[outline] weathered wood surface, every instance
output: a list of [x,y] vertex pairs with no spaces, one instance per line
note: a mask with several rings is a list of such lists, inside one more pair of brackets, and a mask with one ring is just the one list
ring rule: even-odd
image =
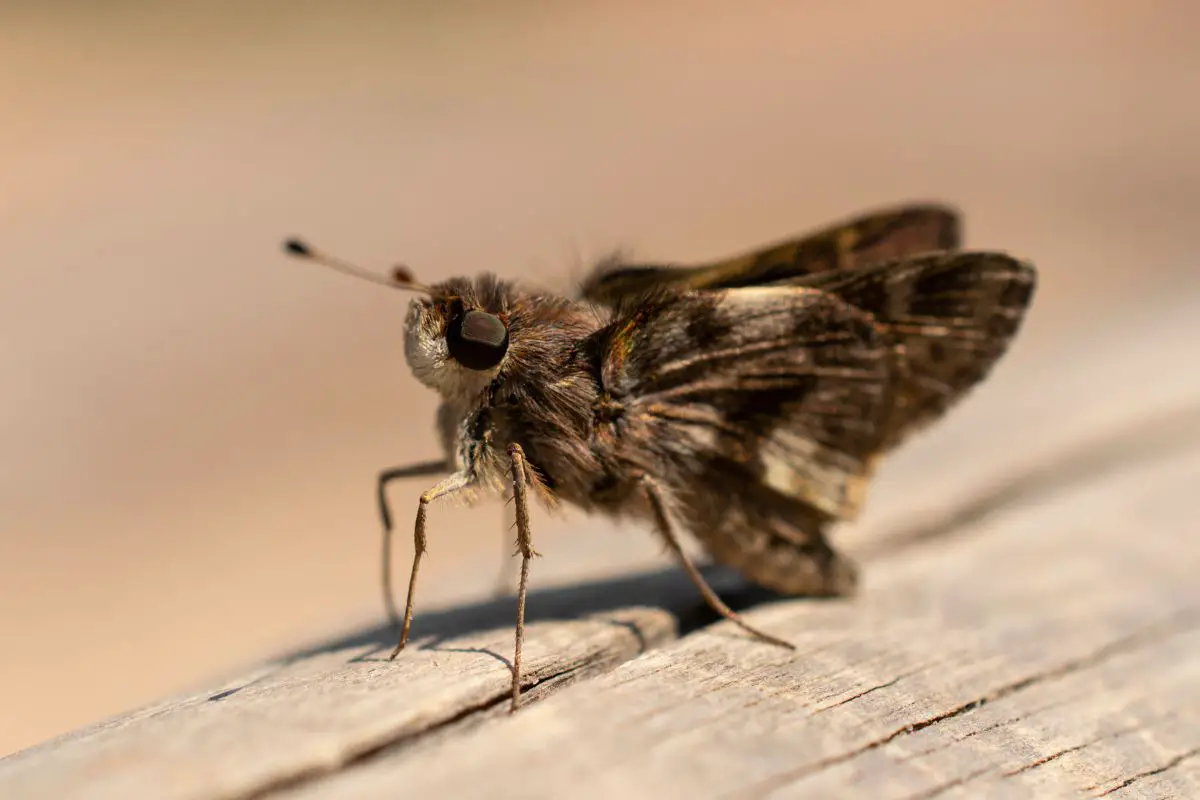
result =
[[[866,561],[861,593],[852,601],[767,601],[748,612],[753,621],[798,643],[796,654],[763,645],[705,614],[687,580],[672,570],[534,592],[525,653],[535,702],[512,718],[503,713],[511,642],[511,600],[418,615],[422,646],[386,663],[387,633],[372,631],[268,665],[248,676],[84,730],[0,761],[0,798],[462,797],[1200,797],[1200,368],[1180,369],[1181,358],[1200,341],[1199,301],[1184,299],[1117,328],[1017,355],[988,386],[924,440],[909,445],[883,468],[866,517],[838,540]],[[717,585],[745,604],[762,599],[722,572]]]

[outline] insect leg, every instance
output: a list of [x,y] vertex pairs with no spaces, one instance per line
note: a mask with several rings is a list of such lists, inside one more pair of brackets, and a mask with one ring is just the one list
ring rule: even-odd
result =
[[792,643],[759,630],[743,620],[741,616],[727,606],[707,583],[691,559],[683,549],[668,516],[662,492],[654,478],[644,475],[639,479],[649,501],[658,528],[694,585],[698,588],[709,607],[723,617],[755,636],[769,643],[793,650],[796,648]]
[[396,608],[392,589],[391,572],[391,548],[393,525],[391,511],[387,500],[386,489],[391,482],[405,478],[429,476],[453,471],[453,466],[445,459],[436,461],[425,462],[386,469],[380,472],[377,482],[377,502],[383,529],[381,562],[382,574],[381,584],[386,612],[393,627],[398,632],[400,625],[400,618]]
[[512,666],[511,702],[510,711],[516,711],[519,706],[521,683],[521,662],[530,559],[539,554],[533,549],[528,514],[527,489],[529,482],[528,466],[520,444],[512,443],[509,448],[514,495],[514,504],[518,535],[518,549],[522,557],[517,600],[517,616],[514,655]]
[[468,473],[458,472],[448,477],[421,495],[414,530],[414,555],[412,564],[406,606],[399,641],[389,658],[393,659],[402,651],[408,640],[413,614],[416,583],[421,560],[426,548],[426,515],[428,504],[434,500],[467,487],[473,482],[473,476]]

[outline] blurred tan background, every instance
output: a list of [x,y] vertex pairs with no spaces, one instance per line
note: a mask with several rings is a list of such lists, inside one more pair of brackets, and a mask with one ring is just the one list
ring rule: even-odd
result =
[[[290,2],[34,2],[0,4],[0,633],[0,754],[350,626],[380,621],[372,482],[378,467],[436,456],[431,420],[436,401],[406,373],[400,341],[406,297],[283,259],[277,241],[292,232],[373,268],[404,260],[427,279],[491,269],[569,290],[587,263],[620,246],[647,258],[689,260],[729,254],[877,205],[914,198],[951,200],[967,212],[969,245],[1009,249],[1039,262],[1043,285],[1027,332],[1029,343],[1119,320],[1122,305],[1195,280],[1196,221],[1200,216],[1200,5],[1103,0],[845,0],[841,2],[567,2],[336,4]],[[435,511],[421,607],[487,594],[501,555],[500,517],[497,507]],[[565,535],[585,537],[597,572],[658,557],[647,535],[568,518],[539,525],[539,580],[566,580],[551,556]],[[424,484],[418,481],[393,493],[403,521]],[[403,573],[410,547],[403,534],[397,561]]]

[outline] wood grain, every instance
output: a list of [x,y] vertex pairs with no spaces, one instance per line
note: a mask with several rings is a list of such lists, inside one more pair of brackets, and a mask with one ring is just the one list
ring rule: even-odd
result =
[[[0,796],[7,798],[477,797],[1200,797],[1200,598],[1195,487],[1200,486],[1200,370],[1179,369],[1180,347],[1195,339],[1200,298],[1184,297],[1127,319],[1125,326],[1017,353],[976,396],[935,431],[885,463],[863,519],[837,538],[867,562],[860,596],[847,602],[766,601],[748,613],[752,622],[797,642],[796,654],[763,645],[704,615],[686,578],[670,570],[533,593],[526,650],[536,703],[511,718],[502,712],[511,642],[511,600],[417,615],[422,646],[386,663],[387,631],[368,631],[264,666],[251,674],[59,739],[0,761]],[[743,606],[762,597],[717,571],[721,591]]]
[[428,748],[411,748],[287,795],[306,798],[361,796],[401,786],[414,796],[484,796],[506,775],[512,796],[763,797],[935,797],[960,788],[969,797],[999,787],[1029,790],[1025,796],[1071,796],[1114,789],[1128,778],[1178,762],[1178,796],[1200,792],[1200,763],[1188,763],[1200,747],[1200,592],[1195,588],[1200,559],[1172,555],[1193,528],[1179,513],[1200,481],[1199,453],[1116,474],[1048,502],[1009,509],[942,546],[901,554],[874,572],[870,587],[856,603],[776,604],[753,611],[751,620],[800,644],[791,655],[753,642],[726,624],[713,626],[552,697],[525,713]]

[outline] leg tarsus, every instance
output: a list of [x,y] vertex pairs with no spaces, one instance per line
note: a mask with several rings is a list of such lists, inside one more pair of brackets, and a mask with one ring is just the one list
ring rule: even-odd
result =
[[656,482],[648,476],[642,476],[641,482],[654,515],[657,527],[690,579],[697,588],[710,608],[718,614],[756,637],[769,643],[791,650],[797,649],[794,644],[758,629],[746,622],[740,615],[725,604],[707,582],[683,548],[669,519],[662,494]]
[[528,514],[527,490],[529,474],[523,451],[519,444],[514,443],[509,446],[509,452],[512,474],[515,515],[518,532],[517,547],[522,558],[517,597],[517,615],[512,673],[510,712],[515,712],[520,704],[522,651],[524,635],[526,604],[530,561],[538,553],[533,549]]
[[420,499],[414,529],[414,556],[411,569],[408,593],[399,640],[388,660],[395,659],[405,646],[408,640],[414,611],[416,585],[421,559],[426,550],[426,517],[428,505],[434,500],[465,488],[472,483],[471,475],[463,473],[455,473],[424,493]]
[[387,499],[386,490],[389,483],[405,478],[427,476],[452,471],[452,466],[444,459],[439,461],[425,462],[386,469],[380,472],[376,486],[377,503],[383,530],[381,561],[381,585],[386,613],[394,631],[399,632],[400,626],[400,617],[394,601],[391,576],[391,546],[393,527],[393,519]]

